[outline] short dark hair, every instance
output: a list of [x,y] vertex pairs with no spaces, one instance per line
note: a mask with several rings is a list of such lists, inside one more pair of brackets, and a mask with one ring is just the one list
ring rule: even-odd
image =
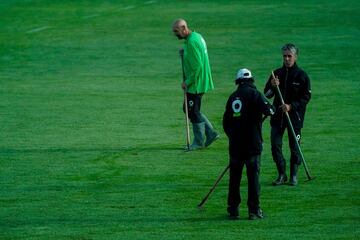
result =
[[281,49],[283,51],[287,51],[287,50],[291,52],[295,55],[298,55],[299,51],[299,50],[295,45],[291,43],[286,43],[288,44],[283,45]]

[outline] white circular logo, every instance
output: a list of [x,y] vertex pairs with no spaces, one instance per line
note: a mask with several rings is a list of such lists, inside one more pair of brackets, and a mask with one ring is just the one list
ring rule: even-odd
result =
[[236,99],[238,100],[233,101],[232,106],[233,112],[236,113],[240,113],[242,107],[242,103],[240,99]]

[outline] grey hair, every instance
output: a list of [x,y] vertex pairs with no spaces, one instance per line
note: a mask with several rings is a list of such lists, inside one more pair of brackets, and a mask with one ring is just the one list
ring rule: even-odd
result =
[[283,51],[287,51],[287,50],[291,52],[295,55],[298,55],[299,51],[298,49],[295,45],[291,43],[289,43],[285,44],[284,46],[282,46],[281,50]]

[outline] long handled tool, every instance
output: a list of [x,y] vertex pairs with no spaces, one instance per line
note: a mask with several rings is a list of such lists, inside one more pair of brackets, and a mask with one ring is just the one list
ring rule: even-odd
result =
[[227,165],[227,166],[224,170],[216,180],[214,184],[208,193],[198,205],[199,208],[201,208],[205,203],[208,199],[211,194],[215,189],[218,184],[223,177],[230,167],[230,165]]
[[[308,180],[309,181],[314,179],[316,177],[312,177],[309,172],[304,156],[301,150],[300,145],[297,138],[290,118],[288,112],[285,112],[286,118],[288,123],[288,127],[289,127],[296,144],[296,145],[301,157]],[[277,93],[280,98],[282,104],[284,105],[285,103],[279,88],[278,85],[276,85],[276,89]],[[272,74],[272,76],[275,80],[276,78],[273,71]]]
[[[187,98],[186,89],[184,89],[184,100],[185,114],[185,118],[186,136],[186,144],[187,150],[190,150],[190,133],[189,120],[189,116],[188,103]],[[184,83],[186,79],[185,76],[183,54],[183,50],[182,48],[179,52],[181,60],[182,71],[183,81]]]

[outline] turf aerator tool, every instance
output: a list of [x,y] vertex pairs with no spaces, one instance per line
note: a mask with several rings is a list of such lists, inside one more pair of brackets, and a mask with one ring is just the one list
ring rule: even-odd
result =
[[[185,116],[185,120],[186,138],[186,146],[188,152],[190,149],[190,135],[189,118],[189,112],[187,96],[186,89],[184,89],[184,100]],[[185,82],[186,78],[185,80],[184,62],[184,51],[182,48],[179,52],[180,58],[181,58],[181,62],[182,72],[183,82]]]
[[203,206],[206,202],[211,194],[215,189],[218,184],[223,177],[230,167],[230,165],[227,165],[227,166],[216,180],[214,184],[210,190],[200,203],[198,204],[198,208],[202,208]]

